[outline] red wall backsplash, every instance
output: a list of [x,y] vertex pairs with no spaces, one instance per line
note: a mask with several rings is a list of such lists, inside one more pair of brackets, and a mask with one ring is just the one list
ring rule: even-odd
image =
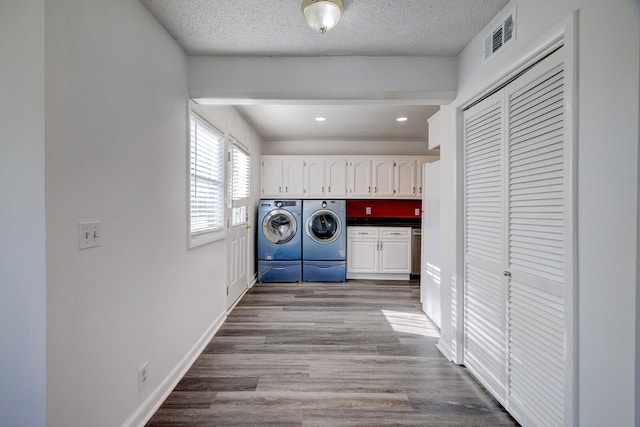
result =
[[[383,218],[421,218],[421,200],[361,200],[353,199],[346,201],[346,205],[347,217],[360,217]],[[367,206],[371,209],[371,214],[367,214]],[[417,209],[418,215],[415,214]]]

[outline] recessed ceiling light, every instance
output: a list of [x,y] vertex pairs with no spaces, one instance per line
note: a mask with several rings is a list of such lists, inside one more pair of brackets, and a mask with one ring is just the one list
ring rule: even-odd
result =
[[404,122],[408,120],[408,118],[406,117],[399,117],[395,120],[399,122]]
[[315,121],[322,122],[326,121],[326,118],[324,117],[317,117],[316,116]]

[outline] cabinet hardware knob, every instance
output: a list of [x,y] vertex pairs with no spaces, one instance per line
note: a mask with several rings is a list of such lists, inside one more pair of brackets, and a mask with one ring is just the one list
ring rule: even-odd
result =
[[503,273],[503,275],[507,277],[511,277],[511,273],[510,272],[505,270]]

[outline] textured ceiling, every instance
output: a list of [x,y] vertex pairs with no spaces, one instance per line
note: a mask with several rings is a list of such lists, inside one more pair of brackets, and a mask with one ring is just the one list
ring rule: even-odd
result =
[[454,56],[507,4],[508,0],[344,0],[345,11],[339,26],[324,35],[313,32],[306,24],[301,13],[301,0],[140,0],[190,55],[309,56],[342,55],[401,56],[443,55]]
[[[306,24],[301,13],[301,0],[140,0],[189,55],[242,56],[456,56],[508,2],[508,0],[344,0],[345,12],[337,27],[324,35],[312,31]],[[375,105],[249,105],[236,107],[265,141],[288,140],[427,140],[427,119],[439,108],[432,106]],[[407,116],[409,121],[397,124],[395,117]],[[317,116],[325,116],[327,121],[319,124],[313,120]]]

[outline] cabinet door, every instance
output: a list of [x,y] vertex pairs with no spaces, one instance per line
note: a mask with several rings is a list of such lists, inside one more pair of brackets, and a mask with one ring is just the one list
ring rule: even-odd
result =
[[261,197],[280,197],[283,193],[283,163],[282,159],[263,159],[262,163],[261,178]]
[[381,240],[380,273],[411,273],[411,246],[410,241],[400,240]]
[[382,228],[380,235],[380,262],[379,273],[411,273],[411,229],[406,226],[401,228]]
[[416,160],[400,160],[395,162],[394,179],[394,193],[395,197],[413,198],[416,194]]
[[325,196],[325,161],[321,159],[315,159],[304,162],[304,197],[307,198],[319,197],[321,198]]
[[428,163],[432,160],[424,158],[419,158],[416,162],[416,197],[421,199],[424,192],[423,187],[424,181],[423,183],[423,178],[424,164]]
[[304,163],[302,159],[288,159],[283,161],[283,196],[288,197],[303,197],[304,195],[303,179]]
[[366,159],[364,160],[353,160],[349,161],[348,170],[348,189],[349,197],[368,197],[371,195],[372,185],[371,160]]
[[394,166],[395,162],[393,160],[373,159],[373,184],[374,188],[373,195],[375,197],[394,197]]
[[347,273],[377,273],[379,268],[379,232],[377,227],[347,227]]
[[332,198],[345,197],[347,193],[347,162],[343,159],[332,159],[328,160],[325,160],[325,193]]

